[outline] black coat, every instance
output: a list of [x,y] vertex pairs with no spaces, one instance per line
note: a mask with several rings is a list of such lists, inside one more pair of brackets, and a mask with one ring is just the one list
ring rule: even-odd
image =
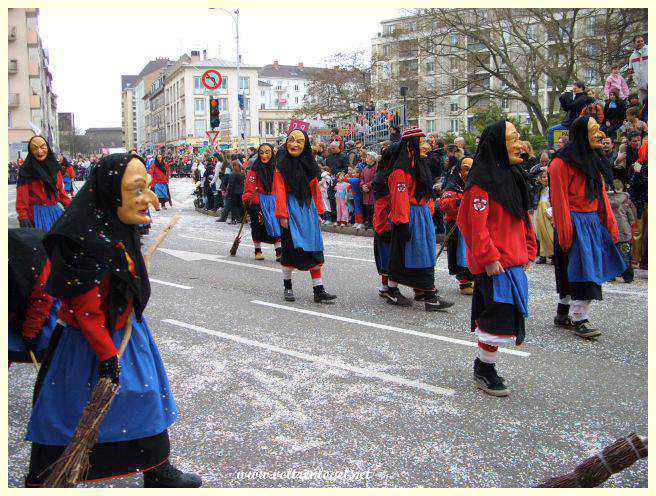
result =
[[579,117],[584,107],[590,103],[594,103],[594,99],[593,99],[583,92],[574,95],[574,92],[565,92],[559,96],[559,101],[562,109],[567,112],[566,117],[562,124],[568,129],[576,118]]
[[340,172],[347,172],[348,168],[347,159],[343,153],[338,153],[336,154],[330,153],[326,160],[326,164],[330,169],[332,175],[335,176]]
[[231,173],[228,179],[228,182],[226,194],[234,201],[238,201],[240,200],[244,190],[244,182],[245,178],[243,174],[239,173]]
[[616,100],[617,108],[609,108],[611,101],[610,99],[606,101],[604,109],[604,116],[605,120],[609,122],[610,126],[621,125],[624,121],[626,117],[626,106],[624,102],[620,100]]

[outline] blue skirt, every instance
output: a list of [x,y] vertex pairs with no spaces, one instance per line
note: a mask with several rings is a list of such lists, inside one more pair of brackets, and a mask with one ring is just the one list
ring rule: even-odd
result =
[[466,255],[466,244],[462,233],[458,229],[458,242],[456,254],[457,263],[458,267],[468,267]]
[[492,276],[493,290],[493,298],[496,303],[506,303],[514,305],[518,308],[522,315],[528,316],[528,282],[523,266],[515,266],[506,269],[500,275]]
[[64,190],[68,193],[72,193],[73,189],[72,184],[70,177],[66,176],[63,179],[63,184]]
[[154,186],[154,192],[158,199],[162,200],[168,200],[169,198],[167,185],[162,183],[156,183]]
[[[135,440],[160,434],[177,419],[178,411],[173,399],[165,369],[145,319],[140,324],[134,318],[132,334],[121,362],[120,389],[100,427],[98,443]],[[85,407],[98,380],[98,359],[81,330],[66,325],[54,353],[50,366],[45,376],[29,420],[26,440],[45,445],[67,445],[70,440]],[[116,331],[111,337],[118,349],[124,331]]]
[[[55,300],[50,310],[49,317],[44,324],[38,336],[36,346],[35,354],[37,358],[41,358],[41,356],[49,344],[53,332],[56,326],[58,317],[58,313],[60,306],[60,300]],[[8,327],[9,341],[8,348],[11,360],[11,355],[23,354],[27,351],[23,343],[21,330],[16,328],[10,324]]]
[[374,256],[378,273],[381,275],[388,275],[391,246],[388,234],[387,239],[386,239],[375,233],[374,240]]
[[260,206],[264,220],[265,227],[268,235],[274,238],[279,238],[281,235],[281,230],[279,222],[275,215],[275,195],[267,195],[260,193],[259,196]]
[[622,256],[613,242],[612,237],[605,226],[601,225],[597,212],[571,212],[573,235],[572,247],[568,253],[569,260],[567,271],[569,282],[593,282],[600,285],[615,278],[623,273],[627,267]]
[[63,213],[63,209],[57,204],[53,205],[33,205],[33,215],[35,228],[39,229],[45,232],[48,232],[56,221]]
[[317,211],[313,201],[311,199],[309,207],[304,204],[301,205],[294,196],[288,195],[287,200],[289,228],[294,248],[309,252],[322,252],[324,248],[323,241],[319,224],[319,219]]
[[436,241],[435,228],[428,205],[410,205],[410,212],[409,227],[411,235],[411,239],[405,244],[405,267],[413,269],[431,268],[435,266],[436,260]]

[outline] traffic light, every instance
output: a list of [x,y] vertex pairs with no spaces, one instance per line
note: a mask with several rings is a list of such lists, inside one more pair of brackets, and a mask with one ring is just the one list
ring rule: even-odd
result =
[[209,103],[210,107],[210,125],[211,129],[217,129],[220,125],[220,110],[219,99],[210,97]]

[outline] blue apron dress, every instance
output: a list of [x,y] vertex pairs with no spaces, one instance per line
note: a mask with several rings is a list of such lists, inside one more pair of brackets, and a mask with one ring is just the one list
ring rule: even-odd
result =
[[34,227],[43,231],[48,232],[56,221],[62,214],[63,210],[59,204],[53,205],[33,205],[33,209]]
[[309,206],[300,203],[295,196],[287,194],[288,220],[289,229],[281,228],[281,243],[282,251],[281,262],[282,266],[295,268],[302,271],[311,269],[324,263],[323,251],[324,247],[319,222],[318,212],[311,198]]
[[[57,324],[58,312],[61,304],[59,300],[55,299],[49,313],[49,317],[45,322],[37,338],[35,356],[39,361],[42,357],[44,352],[48,347],[53,332]],[[19,362],[30,362],[31,358],[28,355],[22,339],[22,332],[10,323],[8,324],[8,340],[9,360]]]

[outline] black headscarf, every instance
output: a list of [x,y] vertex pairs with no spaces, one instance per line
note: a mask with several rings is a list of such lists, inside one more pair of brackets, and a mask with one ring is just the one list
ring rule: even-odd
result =
[[141,251],[140,239],[135,226],[125,224],[118,218],[117,209],[121,204],[121,182],[129,160],[136,158],[145,164],[144,160],[137,155],[120,153],[104,156],[92,170],[89,178],[59,219],[55,223],[43,242],[52,264],[52,269],[46,288],[49,293],[58,298],[73,297],[87,292],[100,283],[109,274],[109,293],[107,309],[107,319],[110,331],[114,329],[118,316],[125,311],[129,298],[133,298],[133,306],[136,317],[140,320],[150,294],[149,278]]
[[8,230],[8,271],[9,313],[14,315],[18,326],[22,327],[29,297],[36,283],[42,272],[47,260],[47,255],[42,243],[45,233],[40,230],[28,228],[14,228]]
[[567,144],[554,155],[559,158],[571,166],[581,171],[586,177],[585,191],[587,200],[601,199],[603,182],[605,180],[608,184],[612,184],[612,173],[608,161],[599,151],[592,149],[589,142],[588,135],[588,126],[589,116],[581,116],[574,120],[569,131],[569,140]]
[[523,175],[521,171],[521,164],[511,165],[509,162],[506,144],[506,122],[502,120],[488,126],[482,133],[476,154],[467,179],[466,190],[474,184],[485,190],[492,199],[517,218],[523,220],[528,223],[528,210],[530,206],[528,189]]
[[[393,171],[400,168],[411,175],[415,182],[415,186],[414,197],[418,203],[423,198],[432,196],[432,175],[430,170],[430,166],[426,158],[420,157],[419,144],[419,137],[413,136],[392,144],[383,152],[378,170],[372,182],[372,189],[375,199],[381,198],[389,195],[388,180]],[[412,150],[414,155],[414,161],[409,151]]]
[[[255,172],[263,187],[265,194],[270,194],[272,189],[274,172],[275,167],[274,150],[272,145],[268,143],[262,143],[258,148],[256,152],[256,158],[252,166],[253,171]],[[271,157],[268,163],[263,163],[260,158],[259,154],[261,149],[265,146],[271,148]]]
[[310,185],[311,181],[319,176],[319,168],[312,154],[308,136],[303,130],[302,132],[305,138],[305,144],[301,154],[297,157],[293,157],[288,153],[286,145],[280,148],[276,160],[276,166],[284,180],[287,193],[294,196],[302,203],[309,204],[311,197],[311,192]]
[[[43,184],[46,192],[55,195],[57,194],[57,175],[61,168],[47,140],[43,136],[37,135],[31,138],[28,143],[28,153],[25,161],[18,171],[17,185],[19,186],[30,183],[36,180],[40,180]],[[48,148],[48,152],[46,158],[41,162],[36,159],[30,148],[31,143],[36,138],[43,138]]]

